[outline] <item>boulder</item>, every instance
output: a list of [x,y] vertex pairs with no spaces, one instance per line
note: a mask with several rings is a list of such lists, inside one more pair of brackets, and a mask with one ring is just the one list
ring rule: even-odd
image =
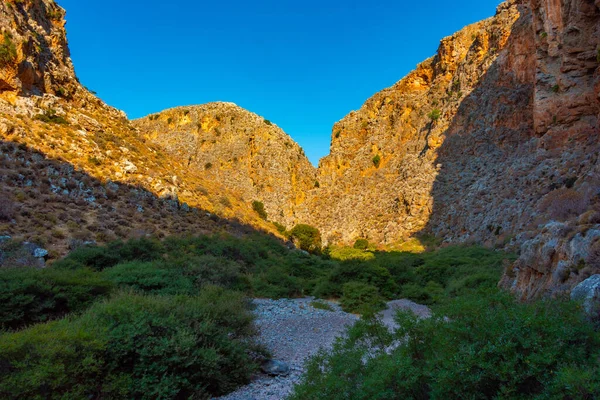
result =
[[282,361],[276,360],[271,359],[264,362],[261,366],[261,370],[266,374],[273,376],[287,376],[290,372],[290,368],[288,364]]
[[596,274],[585,280],[575,287],[571,292],[571,299],[575,301],[579,301],[583,303],[584,308],[587,314],[593,317],[597,317],[600,312],[600,274]]

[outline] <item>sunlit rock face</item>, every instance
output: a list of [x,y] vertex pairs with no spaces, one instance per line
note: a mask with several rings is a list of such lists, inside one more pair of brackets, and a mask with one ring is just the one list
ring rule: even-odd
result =
[[159,146],[169,154],[186,162],[189,168],[197,174],[220,183],[248,204],[258,200],[263,203],[269,219],[291,228],[296,221],[295,208],[304,202],[308,193],[315,188],[316,169],[311,165],[300,146],[278,127],[271,122],[232,103],[218,102],[199,106],[174,108],[133,122],[148,141]]
[[[333,127],[330,155],[321,160],[317,176],[320,186],[296,213],[320,229],[326,241],[351,243],[360,236],[378,243],[392,243],[404,237],[418,233],[432,233],[449,243],[475,242],[518,250],[520,246],[544,232],[539,241],[552,240],[544,228],[552,219],[566,224],[582,235],[594,228],[595,212],[599,211],[600,171],[598,164],[599,146],[599,117],[600,13],[598,3],[587,0],[541,1],[508,1],[500,5],[494,17],[470,26],[442,41],[437,54],[395,85],[377,94]],[[560,262],[571,263],[572,253],[558,249],[547,266],[538,269],[535,256],[520,260],[502,282],[525,298],[566,290],[595,271],[594,265],[561,273],[560,286],[553,278]],[[554,237],[568,248],[573,237]]]

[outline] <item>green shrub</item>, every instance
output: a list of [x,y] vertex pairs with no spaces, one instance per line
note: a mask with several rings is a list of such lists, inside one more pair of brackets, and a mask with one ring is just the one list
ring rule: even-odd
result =
[[136,291],[144,293],[160,295],[169,295],[184,294],[191,295],[197,292],[191,279],[184,277],[181,269],[175,268],[169,268],[160,262],[152,262],[132,261],[127,263],[119,264],[102,272],[104,278],[113,282],[121,288],[130,288]]
[[16,60],[17,56],[16,46],[15,45],[10,34],[4,31],[2,44],[0,44],[0,66],[4,67],[11,63],[12,63]]
[[313,307],[313,308],[327,311],[331,311],[333,312],[334,310],[332,306],[324,302],[320,301],[314,301],[309,304]]
[[380,295],[377,287],[360,282],[349,282],[344,284],[342,289],[343,293],[340,299],[340,303],[344,311],[355,313],[369,313],[381,310],[385,307],[385,303]]
[[265,212],[264,204],[261,202],[256,200],[252,202],[252,207],[255,212],[259,215],[259,217],[263,219],[263,220],[267,220],[268,216],[266,210]]
[[84,267],[88,267],[93,270],[100,271],[106,268],[110,268],[119,263],[129,261],[152,261],[160,258],[164,250],[161,243],[153,239],[141,238],[139,239],[133,239],[126,242],[119,241],[111,243],[106,246],[90,246],[82,247],[72,252],[65,258],[54,263],[53,267],[59,269],[72,269]]
[[272,122],[266,119],[264,119],[264,123],[269,126],[272,126]]
[[381,160],[381,159],[380,155],[375,155],[372,160],[373,164],[376,168],[379,168]]
[[58,115],[57,115],[55,110],[51,109],[50,110],[46,110],[43,114],[39,114],[33,117],[36,120],[46,123],[62,124],[66,125],[70,123],[62,116]]
[[441,116],[441,112],[438,108],[434,109],[427,115],[431,120],[432,121],[437,121]]
[[0,365],[3,369],[3,378],[0,382],[0,397],[38,399],[127,398],[143,399],[208,398],[224,394],[249,381],[257,366],[250,354],[265,354],[254,342],[255,331],[243,295],[208,286],[196,297],[153,297],[122,294],[108,302],[98,304],[79,318],[71,320],[67,319],[33,327],[22,332],[0,335]]
[[355,249],[364,250],[368,249],[369,245],[369,243],[367,239],[357,239],[354,244],[353,247]]
[[392,298],[399,293],[399,287],[394,281],[388,269],[372,262],[363,262],[355,260],[348,260],[350,261],[341,262],[331,271],[327,277],[318,287],[314,295],[321,297],[340,297],[343,292],[343,287],[345,283],[352,282],[359,282],[376,287],[381,294],[387,298]]
[[273,224],[276,228],[279,233],[285,236],[287,236],[288,235],[287,228],[283,225],[277,222],[273,222]]
[[321,235],[318,229],[309,225],[305,224],[297,224],[290,232],[291,237],[299,248],[306,251],[316,253],[320,253],[322,245],[321,239]]
[[577,305],[570,303],[541,302],[530,304],[518,304],[507,294],[481,294],[477,296],[464,297],[434,311],[433,318],[422,320],[409,313],[400,313],[397,317],[399,328],[392,334],[376,321],[362,321],[349,331],[348,338],[338,342],[331,353],[322,352],[310,361],[306,375],[290,399],[370,400],[405,399],[539,399],[598,398],[600,394],[599,355],[600,334],[585,319]]
[[87,308],[95,301],[109,294],[112,287],[111,283],[86,269],[75,271],[67,271],[55,270],[51,268],[42,270],[30,268],[2,268],[0,272],[0,317],[0,329],[19,329],[31,324],[43,322],[63,316],[69,313],[81,311]]

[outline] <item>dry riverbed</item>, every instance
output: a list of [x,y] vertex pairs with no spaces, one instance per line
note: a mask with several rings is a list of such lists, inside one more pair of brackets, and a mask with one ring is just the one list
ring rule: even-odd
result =
[[[315,308],[310,304],[315,300],[311,298],[302,299],[282,299],[278,300],[262,299],[253,300],[255,306],[256,322],[260,332],[260,340],[271,352],[274,358],[287,364],[290,368],[289,374],[275,377],[264,374],[257,375],[253,382],[228,395],[218,398],[218,400],[278,400],[285,399],[292,391],[294,385],[299,382],[304,370],[304,363],[321,348],[330,349],[336,338],[344,334],[348,327],[355,323],[360,317],[344,312],[336,303],[319,300],[319,303],[327,304],[332,311]],[[393,315],[396,308],[409,309],[421,316],[427,316],[429,312],[428,308],[406,300],[398,300],[388,303],[388,309],[380,314],[387,326],[393,327]]]

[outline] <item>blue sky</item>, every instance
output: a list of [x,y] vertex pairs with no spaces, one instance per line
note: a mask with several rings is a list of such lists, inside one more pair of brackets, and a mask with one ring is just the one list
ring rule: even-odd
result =
[[464,26],[493,15],[500,0],[410,1],[386,0],[361,1],[347,0],[263,0],[259,1],[223,0],[219,1],[181,0],[168,2],[155,0],[57,0],[66,9],[68,38],[76,71],[82,83],[96,92],[107,103],[125,111],[130,118],[136,118],[174,106],[200,104],[215,101],[231,101],[276,123],[301,145],[313,164],[328,153],[332,126],[352,110],[356,110],[374,93],[395,83],[422,61],[435,53],[441,38],[450,35]]

